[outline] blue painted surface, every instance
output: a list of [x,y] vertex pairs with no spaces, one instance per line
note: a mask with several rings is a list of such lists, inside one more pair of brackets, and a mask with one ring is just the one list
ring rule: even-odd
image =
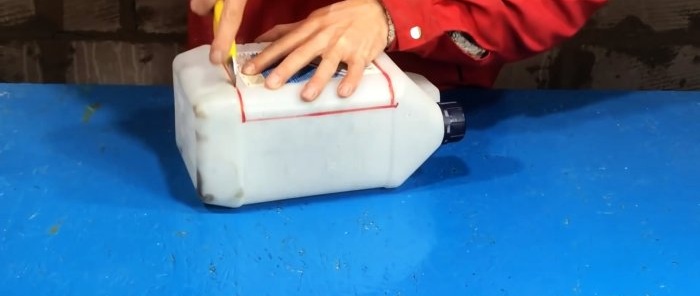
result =
[[[455,94],[483,104],[470,103],[468,135],[462,142],[441,148],[404,186],[396,190],[373,190],[250,206],[233,210],[200,205],[174,144],[172,104],[170,88],[124,87],[94,87],[0,84],[0,295],[433,295],[642,295],[699,295],[700,284],[700,94],[689,92],[467,92]],[[87,105],[100,104],[92,116],[85,116]]]

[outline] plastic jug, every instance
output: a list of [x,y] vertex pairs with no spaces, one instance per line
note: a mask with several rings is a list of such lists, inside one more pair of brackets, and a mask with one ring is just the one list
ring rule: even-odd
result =
[[[173,61],[173,76],[176,141],[190,177],[203,203],[233,208],[248,204],[372,188],[394,188],[404,183],[441,144],[460,140],[465,132],[465,120],[461,107],[454,103],[440,102],[438,90],[422,76],[402,72],[387,55],[382,54],[367,68],[354,94],[348,98],[339,98],[336,91],[343,74],[341,69],[314,102],[305,102],[299,97],[304,82],[313,72],[313,67],[300,72],[280,89],[270,90],[262,86],[262,76],[244,76],[237,68],[233,77],[221,66],[212,65],[208,60],[209,46],[204,45],[179,54]],[[239,64],[262,50],[267,43],[239,45]],[[237,79],[236,88],[229,79]]]

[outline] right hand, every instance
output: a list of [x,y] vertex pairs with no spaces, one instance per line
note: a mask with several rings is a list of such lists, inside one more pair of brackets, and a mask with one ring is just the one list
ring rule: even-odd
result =
[[[224,4],[220,22],[211,45],[210,56],[210,61],[214,64],[223,64],[228,59],[229,49],[234,42],[240,26],[247,0],[224,0]],[[208,15],[212,13],[216,0],[191,0],[190,7],[193,12],[201,16]]]

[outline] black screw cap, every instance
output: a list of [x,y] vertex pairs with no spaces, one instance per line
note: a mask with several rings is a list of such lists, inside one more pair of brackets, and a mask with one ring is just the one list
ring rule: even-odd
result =
[[444,135],[442,144],[457,142],[464,138],[466,127],[465,115],[462,106],[455,102],[439,102],[438,104],[442,111],[444,124]]

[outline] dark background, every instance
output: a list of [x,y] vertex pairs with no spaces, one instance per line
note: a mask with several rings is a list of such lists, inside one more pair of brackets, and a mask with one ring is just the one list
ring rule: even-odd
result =
[[[46,82],[136,84],[169,84],[171,80],[170,64],[174,56],[181,50],[186,31],[186,12],[189,0],[0,0],[0,82]],[[583,88],[608,89],[700,89],[700,0],[611,0],[610,4],[598,13],[576,37],[550,51],[507,67],[499,78],[497,88]]]

